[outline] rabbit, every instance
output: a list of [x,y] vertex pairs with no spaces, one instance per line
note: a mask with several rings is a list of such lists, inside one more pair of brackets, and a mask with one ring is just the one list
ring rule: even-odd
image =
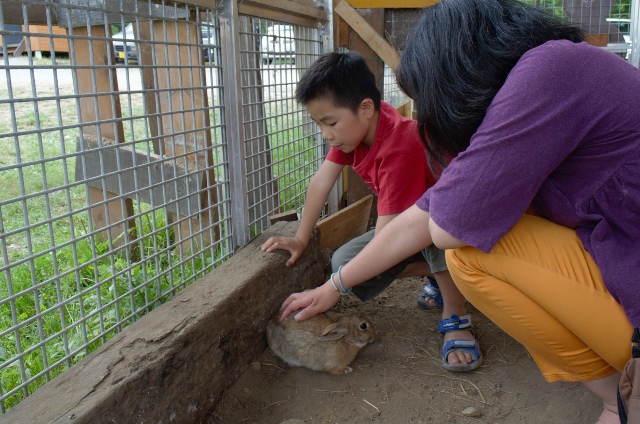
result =
[[316,371],[323,371],[335,374],[344,374],[353,371],[349,365],[355,358],[361,349],[374,340],[377,330],[375,324],[365,317],[357,314],[341,314],[329,311],[324,314],[319,314],[304,321],[296,321],[292,314],[285,321],[280,322],[281,310],[273,316],[267,326],[267,337],[268,345],[275,354],[291,366],[303,366]]

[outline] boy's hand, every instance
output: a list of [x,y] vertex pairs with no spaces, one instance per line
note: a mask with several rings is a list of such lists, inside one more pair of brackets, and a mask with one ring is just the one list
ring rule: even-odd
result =
[[271,252],[277,249],[288,251],[291,255],[287,261],[285,266],[292,266],[302,254],[306,247],[297,237],[271,237],[261,246],[261,250],[267,252]]
[[281,308],[283,312],[280,319],[282,321],[288,317],[292,313],[300,309],[303,309],[294,317],[298,321],[303,321],[332,308],[339,300],[341,296],[332,286],[329,280],[326,283],[312,290],[308,290],[301,293],[295,293],[291,295],[286,299]]

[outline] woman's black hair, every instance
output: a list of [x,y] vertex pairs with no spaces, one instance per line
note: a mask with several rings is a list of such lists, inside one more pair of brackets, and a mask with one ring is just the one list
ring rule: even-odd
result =
[[326,97],[331,100],[334,106],[347,108],[355,113],[363,100],[367,98],[371,98],[377,111],[380,107],[381,95],[376,85],[375,76],[369,68],[361,55],[355,52],[339,53],[326,53],[316,60],[307,70],[297,84],[295,95],[298,102],[303,105],[317,98]]
[[545,10],[526,5],[515,0],[443,0],[433,6],[424,9],[419,21],[408,37],[397,73],[397,80],[400,87],[415,103],[420,136],[434,159],[444,166],[447,159],[455,156],[469,146],[471,137],[478,129],[492,100],[503,85],[509,73],[524,53],[551,40],[565,39],[575,42],[583,41],[583,32],[576,26],[562,21]]

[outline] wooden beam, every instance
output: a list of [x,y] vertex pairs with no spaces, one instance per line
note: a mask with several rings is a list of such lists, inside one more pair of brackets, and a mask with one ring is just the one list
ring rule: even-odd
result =
[[[111,122],[114,118],[118,119],[122,117],[119,94],[112,94],[118,92],[117,76],[116,74],[114,53],[111,43],[104,40],[111,35],[106,33],[104,24],[91,27],[90,34],[87,26],[74,29],[73,34],[82,38],[70,41],[75,54],[71,56],[71,64],[78,67],[75,74],[79,93],[81,130],[84,136],[98,139],[98,135],[120,143],[124,142],[123,124],[119,121]],[[124,243],[125,239],[119,236],[126,231],[132,239],[136,239],[135,220],[129,217],[134,215],[132,199],[119,199],[117,193],[106,191],[88,186],[90,205],[95,205],[90,210],[94,228],[103,229],[101,235],[106,241],[110,233],[116,245]],[[93,84],[95,78],[95,92]],[[124,221],[124,224],[116,224]]]
[[316,27],[318,20],[308,16],[282,13],[284,12],[275,9],[265,7],[262,5],[242,3],[238,5],[239,7],[239,13],[245,15],[252,16],[264,19],[277,21],[291,24],[312,27]]
[[413,101],[409,100],[397,107],[396,106],[396,110],[402,117],[412,118],[412,102]]
[[320,8],[315,4],[308,0],[245,0],[239,6],[241,7],[246,4],[250,5],[252,4],[277,10],[284,14],[291,15],[291,14],[304,16],[325,21],[328,21],[328,17],[327,12]]
[[603,47],[607,46],[609,39],[609,34],[585,34],[585,41],[589,44],[593,45],[594,46]]
[[[103,138],[100,144],[95,136],[84,135],[82,147],[80,137],[77,138],[77,151],[82,153],[82,158],[76,158],[76,179],[87,180],[87,185],[101,190],[103,182],[108,192],[139,200],[155,207],[162,206],[173,212],[192,210],[197,211],[201,210],[200,193],[205,175],[195,171],[196,165],[185,168],[181,162],[152,153],[148,153],[127,147],[118,147],[114,140]],[[202,163],[199,168],[205,168]]]
[[296,210],[289,210],[291,211],[287,211],[269,216],[269,220],[271,225],[275,224],[277,222],[285,221],[290,222],[297,221],[298,219],[298,215]]
[[335,8],[335,12],[351,26],[358,34],[394,72],[399,64],[400,58],[397,52],[378,32],[374,30],[358,12],[346,1],[342,0]]
[[335,251],[339,247],[348,241],[366,232],[368,227],[368,220],[374,196],[369,194],[368,196],[337,212],[319,221],[317,225],[320,230],[320,243],[323,248],[327,248]]
[[441,0],[350,0],[350,4],[355,8],[421,8],[431,6],[439,2]]

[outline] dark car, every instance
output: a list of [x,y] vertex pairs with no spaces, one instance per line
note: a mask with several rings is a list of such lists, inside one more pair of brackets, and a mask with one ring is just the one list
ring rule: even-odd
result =
[[125,57],[129,60],[137,60],[137,52],[133,27],[131,23],[126,26],[124,31],[112,35],[116,61],[119,62],[124,62]]

